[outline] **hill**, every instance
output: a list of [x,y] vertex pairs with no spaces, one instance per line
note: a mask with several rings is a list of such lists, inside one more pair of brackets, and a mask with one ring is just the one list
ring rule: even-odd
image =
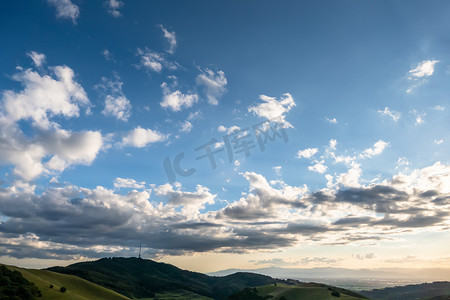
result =
[[299,283],[294,285],[276,284],[278,285],[269,285],[253,288],[246,288],[228,297],[228,300],[262,300],[266,299],[281,300],[299,300],[308,299],[321,300],[334,299],[357,300],[365,299],[365,297],[350,291],[322,284],[310,283]]
[[250,286],[259,286],[277,283],[288,283],[288,281],[274,279],[264,275],[249,273],[237,273],[222,277],[216,277],[210,276],[200,273],[183,270],[169,264],[155,262],[151,260],[135,258],[104,258],[96,261],[79,263],[64,267],[54,267],[47,269],[51,271],[78,276],[82,278],[117,292],[131,298],[152,298],[158,293],[163,293],[172,291],[183,290],[216,299],[226,299],[227,296],[244,288]]
[[[8,269],[15,271],[19,271],[26,280],[33,283],[42,292],[42,297],[36,299],[49,300],[98,300],[102,300],[106,299],[111,300],[128,300],[130,299],[113,291],[83,279],[76,276],[57,273],[46,270],[25,269],[12,266],[7,266]],[[67,290],[63,294],[59,289],[64,286]],[[53,284],[53,288],[49,287]]]
[[34,284],[23,277],[21,273],[15,270],[9,270],[5,265],[0,265],[0,299],[14,299],[31,300],[36,297],[41,296],[41,292]]
[[410,285],[397,287],[393,287],[381,289],[376,289],[369,291],[361,291],[360,293],[372,299],[378,300],[413,299],[450,299],[450,282],[444,281],[428,283]]

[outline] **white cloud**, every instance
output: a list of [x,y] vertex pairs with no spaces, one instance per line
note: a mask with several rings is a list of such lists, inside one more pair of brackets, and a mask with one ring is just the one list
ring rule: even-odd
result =
[[78,164],[89,165],[93,162],[102,146],[103,142],[100,132],[95,131],[77,132],[73,132],[61,129],[58,129],[50,134],[46,134],[40,138],[47,151],[54,154],[52,158],[46,163],[46,167],[53,170],[62,171],[69,166],[73,164]]
[[187,133],[191,131],[193,127],[192,123],[186,120],[186,121],[183,122],[181,126],[180,131],[183,132]]
[[177,183],[173,184],[166,183],[168,184],[157,186],[154,190],[156,195],[167,199],[169,205],[177,207],[182,206],[181,210],[188,220],[195,218],[200,214],[199,210],[204,209],[206,204],[214,204],[216,199],[217,195],[210,192],[209,189],[201,185],[196,185],[196,192],[187,192],[181,190],[181,184]]
[[400,119],[401,115],[400,113],[395,111],[391,111],[388,107],[385,107],[384,110],[379,110],[378,112],[384,116],[388,116],[392,118],[394,121],[398,121]]
[[196,84],[203,87],[209,104],[214,105],[218,105],[219,99],[226,91],[227,80],[223,71],[214,72],[210,69],[206,69],[196,77]]
[[424,60],[421,62],[414,68],[409,71],[411,80],[412,79],[416,78],[414,79],[432,76],[434,72],[435,64],[439,62],[438,60]]
[[173,54],[175,49],[177,45],[176,37],[176,33],[173,31],[171,32],[167,30],[164,26],[160,25],[161,30],[163,31],[164,37],[169,43],[170,46],[168,50],[167,51],[168,53]]
[[115,18],[122,16],[122,15],[119,10],[124,4],[122,1],[118,0],[108,0],[105,2],[105,6],[110,14],[114,17],[117,17]]
[[323,164],[325,162],[323,161],[319,161],[321,162],[316,161],[314,165],[308,167],[308,171],[309,169],[310,171],[322,174],[326,172],[328,168],[328,167]]
[[439,145],[443,143],[445,141],[442,139],[439,140],[435,139],[434,142],[435,144]]
[[376,142],[372,148],[365,149],[361,154],[360,157],[363,158],[370,158],[376,155],[377,155],[381,154],[384,150],[389,144],[389,143],[382,141],[384,140],[380,140]]
[[114,181],[114,186],[116,189],[125,188],[142,189],[144,188],[146,183],[144,182],[137,182],[137,181],[133,179],[123,178],[116,178]]
[[297,158],[310,158],[315,155],[318,151],[318,149],[316,148],[306,148],[308,149],[300,150],[299,150],[297,154]]
[[192,121],[194,120],[202,117],[202,114],[200,110],[197,111],[192,113],[191,112],[187,118],[188,121]]
[[121,82],[117,74],[115,80],[109,80],[106,78],[102,78],[102,83],[96,87],[102,88],[107,94],[105,98],[105,106],[102,112],[105,116],[114,116],[117,120],[127,121],[131,115],[132,107],[129,99],[123,94],[122,88],[123,82]]
[[220,125],[217,130],[220,132],[225,132],[229,135],[237,131],[241,130],[242,129],[238,126],[236,126],[234,125],[228,128],[222,125]]
[[432,109],[438,111],[444,111],[445,110],[445,106],[439,105],[434,106]]
[[71,0],[47,0],[47,2],[55,7],[57,12],[57,17],[71,19],[74,24],[76,24],[76,21],[79,16],[79,7],[71,2]]
[[285,114],[288,112],[296,105],[292,97],[289,93],[285,93],[278,101],[275,97],[271,97],[264,95],[260,95],[260,99],[264,102],[254,106],[249,107],[247,111],[252,112],[257,116],[266,118],[273,121],[276,121],[284,125],[284,127],[293,127],[290,123],[285,120]]
[[[103,144],[103,138],[99,131],[90,131],[74,132],[62,129],[59,124],[51,120],[52,117],[61,116],[68,118],[79,116],[80,107],[85,106],[89,112],[90,103],[83,88],[74,79],[74,71],[66,66],[51,67],[55,78],[48,75],[42,76],[38,73],[29,69],[12,76],[14,80],[18,81],[24,86],[20,92],[4,91],[0,108],[0,137],[1,143],[0,152],[1,162],[14,165],[14,174],[28,181],[34,179],[43,173],[61,172],[68,167],[74,164],[90,165],[96,157]],[[23,133],[17,123],[19,121],[31,121],[31,125],[39,129],[30,137]]]
[[277,166],[273,167],[273,169],[278,176],[281,176],[282,175],[281,171],[282,173],[282,167],[280,166]]
[[333,139],[332,138],[329,142],[329,145],[330,149],[335,150],[336,150],[337,142],[337,140]]
[[14,122],[21,120],[32,120],[34,125],[41,128],[48,128],[53,125],[48,119],[53,116],[75,117],[79,115],[79,107],[82,106],[89,108],[90,103],[84,90],[79,83],[74,80],[74,73],[72,69],[66,66],[57,66],[52,68],[54,74],[56,79],[46,75],[42,76],[36,72],[29,69],[12,76],[13,79],[21,83],[25,87],[22,91],[17,93],[12,91],[7,91],[3,92],[2,117]]
[[409,71],[410,76],[409,77],[410,80],[413,80],[414,84],[406,90],[406,93],[410,93],[416,88],[426,83],[427,82],[427,78],[433,75],[436,63],[440,62],[437,60],[424,60],[421,62],[414,68]]
[[325,120],[331,124],[337,124],[338,122],[336,118],[332,118],[332,119],[327,117],[324,119],[327,119]]
[[137,54],[140,58],[140,64],[137,66],[151,71],[159,73],[165,68],[171,70],[177,69],[178,65],[175,63],[170,62],[166,60],[163,54],[159,53],[147,48],[143,50],[139,48],[137,50]]
[[152,143],[165,141],[167,138],[167,136],[157,131],[142,128],[139,126],[133,130],[129,131],[127,135],[122,139],[122,145],[135,147],[140,148],[144,147]]
[[164,108],[168,108],[175,112],[182,110],[184,108],[188,108],[194,105],[199,99],[198,95],[194,93],[190,94],[184,94],[178,90],[174,90],[174,91],[170,88],[166,82],[162,82],[161,86],[163,93],[163,99],[160,105]]
[[106,48],[102,50],[101,53],[107,62],[108,61],[113,60],[113,58],[111,52],[107,49]]
[[417,126],[423,124],[425,122],[424,118],[426,114],[424,113],[422,113],[422,114],[415,110],[413,110],[409,112],[415,116],[415,125]]
[[360,176],[361,178],[362,171],[360,167],[360,164],[354,163],[352,163],[352,165],[350,169],[346,172],[339,175],[336,179],[336,185],[340,185],[344,187],[348,187],[357,188],[361,186],[359,182]]
[[109,95],[108,94],[105,100],[105,107],[103,111],[101,112],[105,115],[110,115],[116,117],[118,120],[127,121],[128,119],[131,115],[131,105],[129,100],[124,96],[120,96],[116,97]]
[[27,55],[31,58],[33,62],[36,67],[40,67],[45,63],[46,59],[46,58],[45,54],[41,54],[34,51],[30,51],[32,52],[28,52]]

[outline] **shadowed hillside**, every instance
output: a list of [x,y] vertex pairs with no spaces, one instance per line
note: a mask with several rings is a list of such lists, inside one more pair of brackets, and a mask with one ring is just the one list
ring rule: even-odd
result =
[[376,289],[369,291],[361,291],[360,293],[372,299],[377,300],[415,299],[420,299],[427,300],[431,299],[436,300],[444,300],[450,299],[450,282],[444,281],[439,282],[427,283],[411,285],[396,287],[380,289]]
[[161,263],[150,260],[134,258],[106,258],[95,261],[79,263],[71,265],[67,267],[53,267],[48,269],[52,271],[67,274],[75,275],[105,287],[132,298],[147,298],[154,297],[156,293],[180,290],[184,290],[215,299],[226,299],[227,296],[248,286],[259,286],[276,283],[287,283],[287,281],[279,280],[267,276],[250,273],[238,273],[222,277],[213,277],[200,273],[183,270],[169,264]]

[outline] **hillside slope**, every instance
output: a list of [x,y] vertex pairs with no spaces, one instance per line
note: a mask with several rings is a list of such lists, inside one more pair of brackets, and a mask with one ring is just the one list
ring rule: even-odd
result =
[[294,285],[279,284],[275,285],[274,284],[253,288],[246,288],[228,297],[228,300],[258,300],[269,299],[276,300],[280,299],[289,300],[325,300],[332,299],[355,300],[365,299],[365,297],[354,292],[339,288],[328,286],[323,284],[309,283],[299,283]]
[[60,273],[75,275],[118,292],[131,298],[147,298],[154,297],[155,293],[179,290],[186,290],[204,296],[216,299],[226,299],[227,296],[248,286],[258,286],[270,284],[277,282],[283,283],[287,281],[278,280],[263,275],[248,273],[238,273],[223,277],[212,277],[204,274],[183,270],[169,264],[161,263],[150,260],[134,258],[105,258],[96,261],[79,263],[71,265],[67,267],[53,267],[48,270]]
[[[34,283],[39,288],[42,293],[43,297],[38,299],[47,300],[106,300],[104,299],[113,300],[127,300],[131,299],[116,292],[83,279],[76,276],[57,273],[46,270],[25,269],[13,266],[7,266],[9,269],[21,272],[22,276],[29,281]],[[66,286],[67,290],[64,294],[59,289]],[[51,284],[54,288],[49,288]]]
[[360,293],[372,299],[379,300],[414,299],[450,299],[450,282],[446,281],[418,284],[388,288],[380,289],[376,289],[369,291],[361,291]]

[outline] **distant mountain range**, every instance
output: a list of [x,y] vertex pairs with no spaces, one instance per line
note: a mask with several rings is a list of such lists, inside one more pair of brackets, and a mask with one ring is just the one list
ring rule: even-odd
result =
[[425,281],[450,280],[450,269],[433,268],[421,269],[399,268],[360,269],[359,270],[343,268],[291,268],[269,267],[268,268],[250,269],[230,269],[209,273],[207,274],[211,276],[224,276],[238,272],[248,272],[260,274],[276,278],[288,278],[300,280],[302,279],[325,278],[352,278],[359,279],[363,278],[384,279],[419,279]]

